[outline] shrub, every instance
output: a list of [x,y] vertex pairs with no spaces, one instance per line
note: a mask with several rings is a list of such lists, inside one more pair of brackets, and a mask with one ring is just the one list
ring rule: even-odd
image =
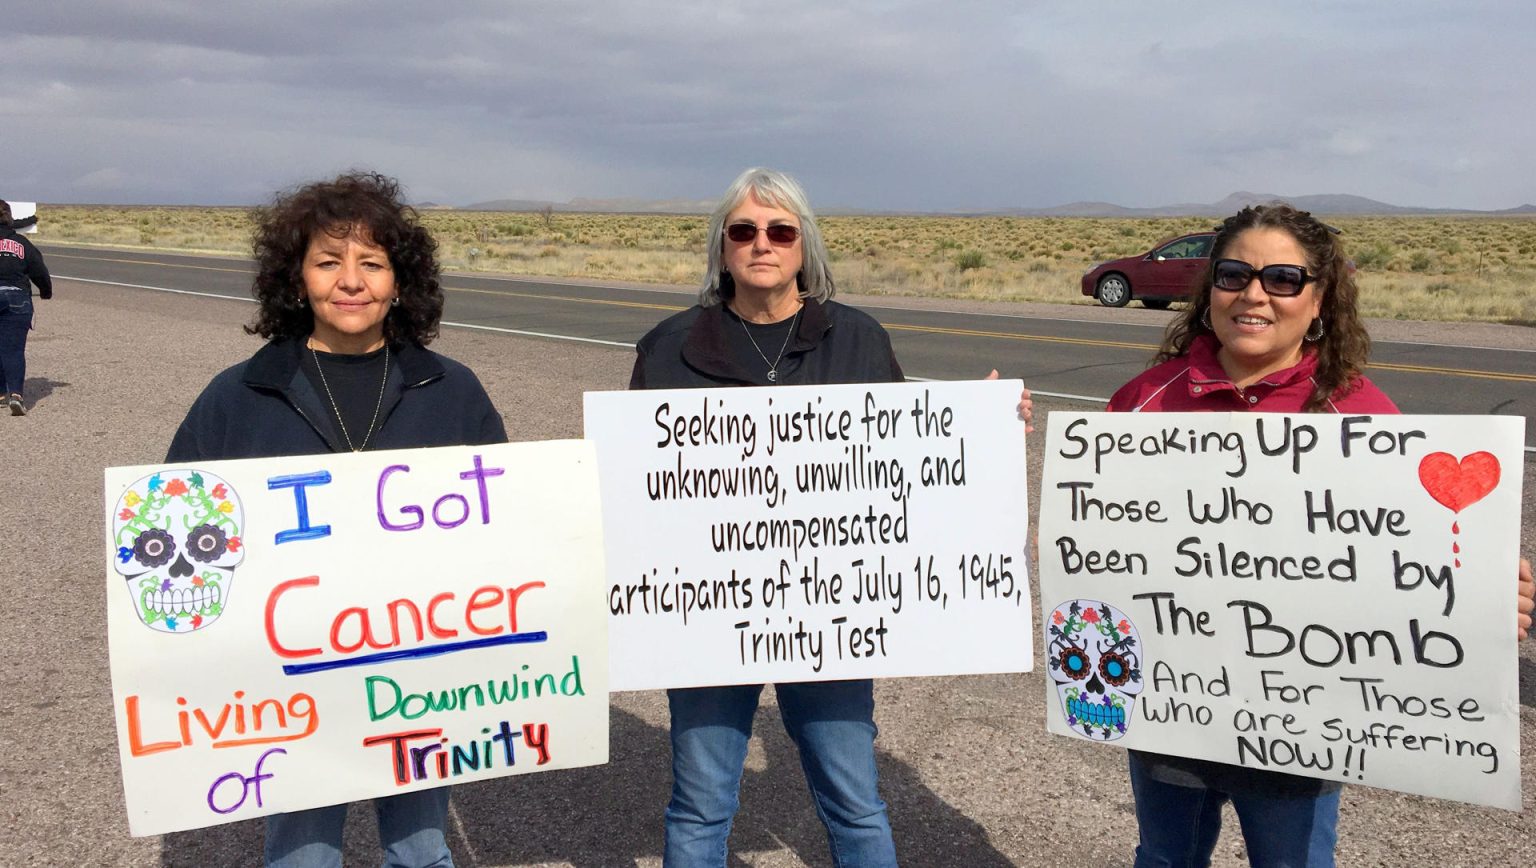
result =
[[983,268],[987,266],[987,260],[981,250],[965,250],[954,256],[954,262],[958,270],[962,272],[973,269]]
[[1390,245],[1379,241],[1364,246],[1355,252],[1354,261],[1357,267],[1361,269],[1386,269],[1396,253]]

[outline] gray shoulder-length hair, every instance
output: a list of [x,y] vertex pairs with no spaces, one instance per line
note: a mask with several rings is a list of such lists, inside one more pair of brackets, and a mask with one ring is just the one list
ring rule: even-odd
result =
[[725,222],[730,213],[752,194],[760,203],[792,212],[800,222],[803,265],[798,276],[799,296],[824,302],[832,298],[836,290],[829,266],[829,256],[806,195],[796,180],[787,174],[762,167],[754,167],[743,172],[730,186],[711,215],[707,234],[708,262],[699,297],[700,304],[707,307],[730,299],[735,294],[734,281],[724,267],[723,259]]

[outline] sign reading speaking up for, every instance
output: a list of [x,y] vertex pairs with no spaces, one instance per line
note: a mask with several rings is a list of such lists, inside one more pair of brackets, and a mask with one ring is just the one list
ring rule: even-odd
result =
[[1520,522],[1523,422],[1520,417],[1461,417],[1234,414],[1051,414],[1040,511],[1040,574],[1050,730],[1138,749],[1516,809],[1520,808],[1515,590]]
[[585,402],[585,433],[597,446],[602,475],[613,688],[617,690],[1028,670],[1031,664],[1030,603],[1025,558],[1027,517],[1023,422],[1017,416],[1019,381],[709,389],[588,393]]
[[116,468],[105,471],[108,617],[114,702],[127,807],[133,835],[155,834],[492,777],[604,763],[607,759],[608,685],[596,464],[589,443],[567,441]]

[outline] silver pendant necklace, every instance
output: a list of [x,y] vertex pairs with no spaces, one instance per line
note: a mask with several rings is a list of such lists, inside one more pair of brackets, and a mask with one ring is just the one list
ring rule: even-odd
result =
[[790,326],[780,350],[776,357],[771,362],[767,357],[753,337],[747,325],[745,318],[738,315],[745,333],[754,348],[769,367],[766,377],[770,383],[776,383],[778,377],[777,366],[782,359],[788,343],[794,333],[799,314],[803,308],[803,304],[795,313],[792,318]]
[[311,341],[307,342],[320,376],[322,386],[331,405],[347,448],[353,452],[361,452],[366,446],[375,428],[382,405],[382,401],[387,383],[390,356],[388,344],[384,347],[384,372],[375,409],[367,431],[361,443],[354,446],[348,433],[341,413],[327,382],[320,360]]

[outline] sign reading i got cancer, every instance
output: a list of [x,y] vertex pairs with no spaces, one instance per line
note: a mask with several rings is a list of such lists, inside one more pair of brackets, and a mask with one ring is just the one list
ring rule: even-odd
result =
[[596,463],[588,443],[565,441],[111,468],[105,474],[108,620],[113,693],[127,810],[133,835],[150,835],[493,777],[597,764],[607,760],[608,688]]
[[596,443],[602,472],[613,690],[900,676],[1027,671],[1031,665],[1024,426],[1016,411],[1022,383],[1013,381],[701,389],[587,393],[585,435]]
[[1041,610],[1048,667],[1048,725],[1053,732],[1140,750],[1379,787],[1518,810],[1521,803],[1515,593],[1520,525],[1524,422],[1520,417],[1371,416],[1248,414],[1057,414],[1050,415],[1040,513]]

